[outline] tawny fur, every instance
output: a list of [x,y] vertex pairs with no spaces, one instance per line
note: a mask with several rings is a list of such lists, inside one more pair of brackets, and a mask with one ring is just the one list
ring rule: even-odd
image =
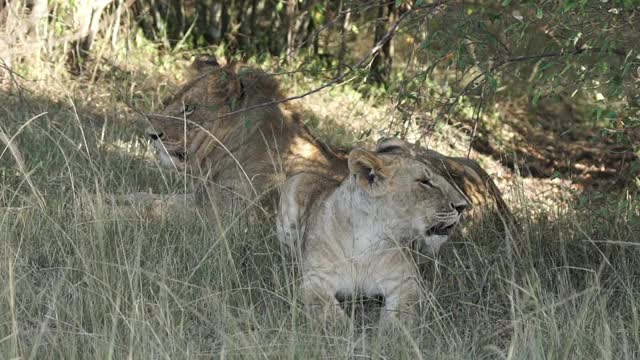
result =
[[[158,114],[146,114],[152,125],[147,132],[154,140],[162,164],[179,170],[196,169],[218,188],[226,188],[243,198],[251,200],[268,197],[275,194],[274,188],[292,173],[311,170],[336,178],[343,178],[346,173],[346,163],[339,152],[335,152],[313,136],[301,120],[300,113],[289,103],[276,103],[284,98],[274,77],[252,67],[230,64],[223,67],[207,66],[199,69],[199,75],[168,101],[166,107]],[[247,111],[240,111],[266,102],[271,104]]]
[[410,153],[417,158],[431,165],[438,173],[463,192],[471,204],[470,208],[465,213],[465,219],[478,223],[482,223],[486,221],[494,221],[498,223],[513,223],[513,215],[504,200],[500,191],[490,176],[476,161],[470,159],[458,157],[449,157],[432,150],[416,146],[395,138],[383,138],[378,141],[377,149],[394,147]]
[[302,267],[301,300],[312,309],[317,306],[336,316],[344,316],[336,298],[338,294],[371,296],[382,295],[386,299],[382,317],[409,315],[410,320],[421,294],[419,276],[412,254],[414,250],[433,252],[447,239],[449,231],[459,221],[462,211],[468,204],[464,195],[458,190],[431,165],[406,152],[371,152],[355,148],[349,155],[348,161],[350,172],[348,177],[340,182],[320,174],[300,173],[289,178],[282,187],[277,225],[279,240],[294,249]]
[[[314,137],[303,123],[300,112],[288,103],[278,103],[239,113],[229,114],[252,106],[285,99],[274,76],[257,69],[243,65],[230,64],[222,67],[211,61],[196,61],[196,77],[182,88],[179,92],[165,102],[167,106],[158,114],[147,114],[152,126],[146,132],[156,138],[154,142],[161,161],[164,165],[181,170],[189,169],[202,176],[206,176],[214,193],[228,191],[252,203],[257,199],[264,199],[267,205],[277,199],[275,188],[291,175],[304,171],[317,173],[339,182],[348,175],[346,155],[343,151],[332,149]],[[412,151],[423,161],[431,164],[436,170],[464,192],[473,205],[468,214],[471,219],[481,219],[488,214],[494,215],[494,210],[509,215],[509,211],[499,191],[487,173],[475,162],[468,159],[447,157],[434,151],[414,147]],[[389,141],[383,138],[381,144]]]

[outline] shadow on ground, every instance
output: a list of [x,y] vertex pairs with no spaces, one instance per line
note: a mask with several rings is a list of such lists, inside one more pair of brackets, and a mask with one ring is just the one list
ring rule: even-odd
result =
[[[598,132],[598,127],[583,120],[584,115],[567,101],[557,99],[553,101],[542,100],[535,108],[528,106],[505,102],[499,103],[499,120],[495,123],[480,122],[472,146],[478,152],[499,160],[503,165],[511,169],[518,168],[523,177],[549,178],[558,177],[571,180],[580,190],[592,190],[607,191],[624,188],[633,182],[640,172],[640,162],[631,144],[627,141],[621,140],[609,133]],[[640,143],[640,137],[628,132],[632,142]],[[475,124],[468,122],[467,127],[472,130]]]

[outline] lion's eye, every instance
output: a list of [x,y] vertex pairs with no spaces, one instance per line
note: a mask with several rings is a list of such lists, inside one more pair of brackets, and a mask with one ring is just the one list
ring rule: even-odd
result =
[[429,179],[419,179],[417,180],[416,180],[419,184],[423,186],[428,188],[432,188],[434,186],[433,182]]
[[373,169],[370,169],[367,175],[367,180],[369,184],[373,184],[376,180],[376,175]]
[[174,155],[181,161],[185,161],[187,158],[187,153],[182,151],[178,152]]
[[196,107],[195,105],[185,105],[183,111],[184,116],[188,116],[192,114],[195,111]]

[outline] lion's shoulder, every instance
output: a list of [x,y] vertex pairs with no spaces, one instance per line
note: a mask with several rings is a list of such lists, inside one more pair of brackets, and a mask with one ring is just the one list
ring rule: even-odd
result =
[[321,173],[309,172],[301,172],[289,177],[280,188],[280,201],[277,228],[278,235],[282,242],[292,245],[303,236],[307,225],[314,220],[318,219],[324,205],[331,192],[339,186],[340,182]]

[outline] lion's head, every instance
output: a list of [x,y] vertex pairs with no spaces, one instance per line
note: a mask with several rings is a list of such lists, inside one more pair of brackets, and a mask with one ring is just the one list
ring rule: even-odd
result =
[[403,244],[419,239],[428,250],[435,251],[448,237],[452,229],[460,220],[463,211],[469,204],[465,195],[442,175],[439,169],[415,156],[410,148],[403,141],[396,139],[388,139],[379,143],[375,152],[357,148],[349,153],[349,167],[354,196],[353,205],[360,218],[352,220],[366,223],[372,227],[372,231]]
[[232,63],[220,67],[215,61],[196,60],[193,66],[198,75],[188,83],[177,93],[164,102],[166,106],[158,113],[146,114],[150,124],[145,133],[152,142],[158,153],[161,163],[168,167],[182,169],[187,165],[201,165],[214,150],[219,149],[227,153],[233,150],[228,148],[238,144],[229,138],[248,139],[252,128],[256,128],[257,123],[270,113],[276,118],[283,118],[279,108],[275,104],[252,111],[237,111],[241,109],[282,99],[278,84],[274,78],[257,69]]
[[258,196],[263,198],[268,202],[276,186],[289,174],[310,170],[326,173],[338,178],[346,174],[346,161],[311,134],[302,121],[301,112],[293,105],[286,102],[275,76],[247,65],[231,64],[222,66],[207,61],[195,63],[197,76],[166,102],[166,107],[158,114],[147,114],[151,125],[146,131],[146,135],[152,140],[162,164],[175,169],[194,169],[207,176],[208,185],[219,185],[250,200]]

